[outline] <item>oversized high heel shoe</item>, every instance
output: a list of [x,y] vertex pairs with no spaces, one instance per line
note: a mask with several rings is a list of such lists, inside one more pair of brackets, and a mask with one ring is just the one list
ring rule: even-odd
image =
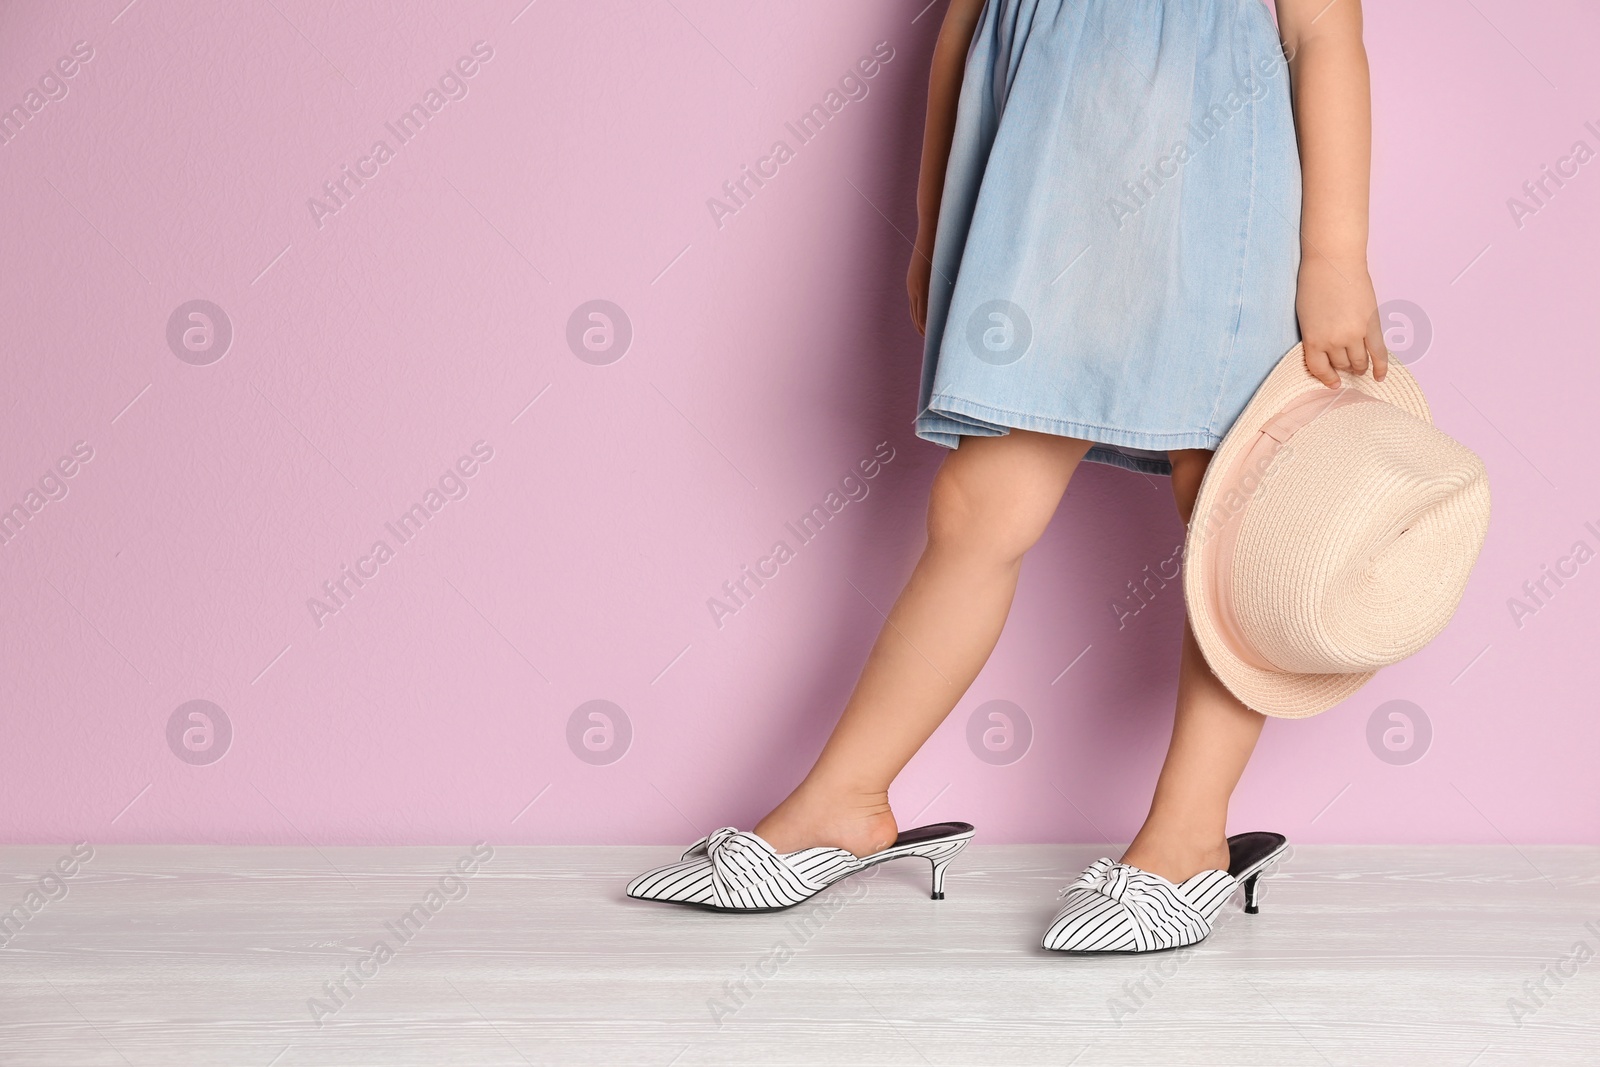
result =
[[1259,912],[1259,880],[1288,850],[1285,836],[1268,832],[1252,832],[1229,837],[1229,870],[1205,870],[1179,884],[1127,864],[1103,858],[1090,865],[1075,883],[1061,891],[1066,903],[1047,929],[1041,944],[1045,949],[1074,953],[1137,953],[1170,950],[1198,943],[1211,933],[1213,917],[1241,886],[1245,894],[1244,911],[1253,914]]
[[975,834],[972,824],[953,822],[923,826],[902,832],[891,846],[877,853],[859,858],[844,849],[819,846],[781,854],[756,834],[725,826],[691,845],[679,862],[648,871],[631,881],[626,891],[631,898],[734,912],[771,912],[793,907],[843,879],[886,861],[908,857],[926,858],[932,866],[932,899],[944,899],[944,874],[952,858],[963,849]]

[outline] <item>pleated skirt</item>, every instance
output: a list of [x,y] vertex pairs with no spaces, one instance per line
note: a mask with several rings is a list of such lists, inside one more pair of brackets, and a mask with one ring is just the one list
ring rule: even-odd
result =
[[994,436],[1019,428],[1094,441],[1087,459],[1156,474],[1168,474],[1167,449],[1214,448],[1274,364],[1299,340],[1295,309],[1301,181],[1286,62],[1272,16],[1260,0],[988,0],[969,50],[938,224],[916,433],[953,449],[964,435]]

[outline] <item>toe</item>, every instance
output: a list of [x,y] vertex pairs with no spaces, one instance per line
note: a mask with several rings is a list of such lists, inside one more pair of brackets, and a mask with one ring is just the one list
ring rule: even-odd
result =
[[702,904],[711,903],[714,899],[711,862],[702,858],[679,862],[655,869],[637,877],[628,884],[625,895],[637,899]]
[[1067,903],[1057,915],[1041,941],[1044,948],[1057,951],[1128,951],[1137,947],[1133,916],[1126,906],[1103,895],[1080,889],[1068,891]]

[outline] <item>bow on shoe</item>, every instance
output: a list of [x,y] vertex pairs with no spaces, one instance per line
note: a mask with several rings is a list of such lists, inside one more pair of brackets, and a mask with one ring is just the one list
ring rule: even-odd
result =
[[717,906],[725,908],[756,908],[785,907],[809,898],[829,884],[806,877],[789,864],[766,841],[752,833],[724,826],[697,842],[683,855],[686,860],[702,853],[709,859],[713,896]]
[[1126,908],[1133,921],[1135,938],[1141,950],[1158,947],[1172,940],[1179,931],[1190,932],[1203,936],[1209,929],[1209,921],[1168,880],[1135,867],[1103,857],[1090,865],[1073,884],[1062,891],[1064,897],[1076,890],[1086,890],[1108,898]]

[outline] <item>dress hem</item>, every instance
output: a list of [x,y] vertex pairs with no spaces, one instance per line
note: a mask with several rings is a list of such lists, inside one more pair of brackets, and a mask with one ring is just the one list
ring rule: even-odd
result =
[[1013,429],[1047,433],[1090,441],[1095,445],[1085,457],[1086,461],[1103,463],[1142,473],[1170,475],[1171,468],[1169,460],[1135,456],[1116,451],[1117,446],[1156,451],[1179,449],[1216,449],[1223,438],[1209,430],[1175,433],[1153,433],[1118,429],[1027,413],[1004,410],[963,398],[938,394],[930,399],[929,406],[916,418],[915,431],[921,438],[948,448],[957,448],[960,436],[1001,436]]

